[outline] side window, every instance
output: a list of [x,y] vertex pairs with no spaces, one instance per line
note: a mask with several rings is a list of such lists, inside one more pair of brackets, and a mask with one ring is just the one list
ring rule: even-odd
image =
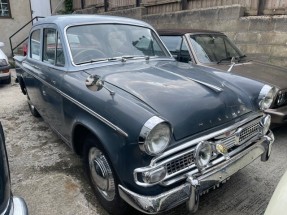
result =
[[180,48],[182,41],[182,37],[180,36],[161,36],[161,38],[166,46],[173,56],[174,58],[178,60],[179,52],[180,52]]
[[50,64],[58,66],[64,66],[65,62],[65,60],[61,42],[60,38],[56,30],[47,28],[48,29],[44,29],[44,35],[43,54],[43,61]]
[[40,35],[41,31],[39,30],[35,30],[35,31],[31,33],[30,46],[30,57],[37,60],[40,60]]
[[192,61],[191,58],[190,54],[189,53],[188,47],[185,40],[184,42],[183,40],[180,52],[179,59],[180,62],[184,62],[187,63]]

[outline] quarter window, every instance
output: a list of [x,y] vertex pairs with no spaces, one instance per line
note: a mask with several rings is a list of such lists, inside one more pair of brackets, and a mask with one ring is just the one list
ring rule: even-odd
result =
[[30,57],[37,60],[40,60],[40,35],[41,31],[39,30],[34,30],[36,31],[32,32],[31,36],[30,45],[31,43],[30,48]]
[[9,0],[0,0],[0,18],[3,17],[1,18],[6,17],[11,17],[10,9]]

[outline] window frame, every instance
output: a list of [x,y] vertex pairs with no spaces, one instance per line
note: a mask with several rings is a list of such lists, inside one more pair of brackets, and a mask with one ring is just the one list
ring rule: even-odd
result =
[[[62,41],[61,35],[58,30],[55,26],[44,26],[42,30],[43,34],[42,35],[42,49],[41,53],[42,55],[41,62],[48,65],[58,67],[65,67],[66,63],[65,53],[63,43],[63,39]],[[48,61],[44,60],[44,51],[46,50],[45,47],[45,40],[44,35],[45,37],[45,30],[47,29],[51,29],[55,31],[55,38],[56,36],[55,45],[55,57],[54,62],[53,64]],[[58,64],[58,43],[59,45],[58,40],[59,38],[61,42],[64,60],[64,65]]]
[[[29,41],[29,46],[28,55],[30,59],[38,61],[42,61],[42,44],[41,46],[42,42],[42,29],[40,28],[36,28],[32,30],[30,34]],[[39,55],[39,59],[33,58],[32,55],[32,36],[34,32],[37,32],[35,31],[40,31],[39,50],[40,48]]]
[[[8,14],[9,12],[8,16],[1,16],[0,14],[0,19],[11,19],[12,17],[11,9],[10,4],[10,0],[7,0]],[[0,4],[3,2],[0,0]]]

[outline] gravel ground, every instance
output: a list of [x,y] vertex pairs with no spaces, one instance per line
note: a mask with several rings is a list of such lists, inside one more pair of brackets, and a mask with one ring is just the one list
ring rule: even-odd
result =
[[[91,190],[82,168],[82,160],[77,156],[55,135],[41,118],[36,118],[31,115],[27,105],[26,98],[20,91],[19,85],[13,81],[11,85],[0,85],[0,119],[3,125],[6,138],[6,142],[9,158],[12,183],[12,188],[14,195],[21,196],[26,200],[31,215],[82,215],[96,214],[105,215],[107,214],[98,203]],[[206,195],[202,196],[197,214],[204,215],[243,215],[248,214],[259,215],[263,214],[274,190],[281,177],[287,168],[287,147],[286,138],[287,127],[282,127],[274,130],[276,139],[273,149],[271,159],[265,163],[258,160],[237,173],[225,184],[219,189],[213,191]],[[187,214],[185,206],[181,206],[165,214]]]

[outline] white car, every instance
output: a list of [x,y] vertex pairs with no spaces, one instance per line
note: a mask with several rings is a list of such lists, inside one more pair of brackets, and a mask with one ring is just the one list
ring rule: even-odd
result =
[[10,67],[7,56],[4,53],[1,49],[4,45],[4,43],[2,42],[0,42],[0,79],[0,83],[4,83],[9,84],[11,81],[11,76]]
[[287,208],[287,170],[284,175],[283,175],[274,192],[266,210],[264,214],[265,215],[277,215],[286,214]]

